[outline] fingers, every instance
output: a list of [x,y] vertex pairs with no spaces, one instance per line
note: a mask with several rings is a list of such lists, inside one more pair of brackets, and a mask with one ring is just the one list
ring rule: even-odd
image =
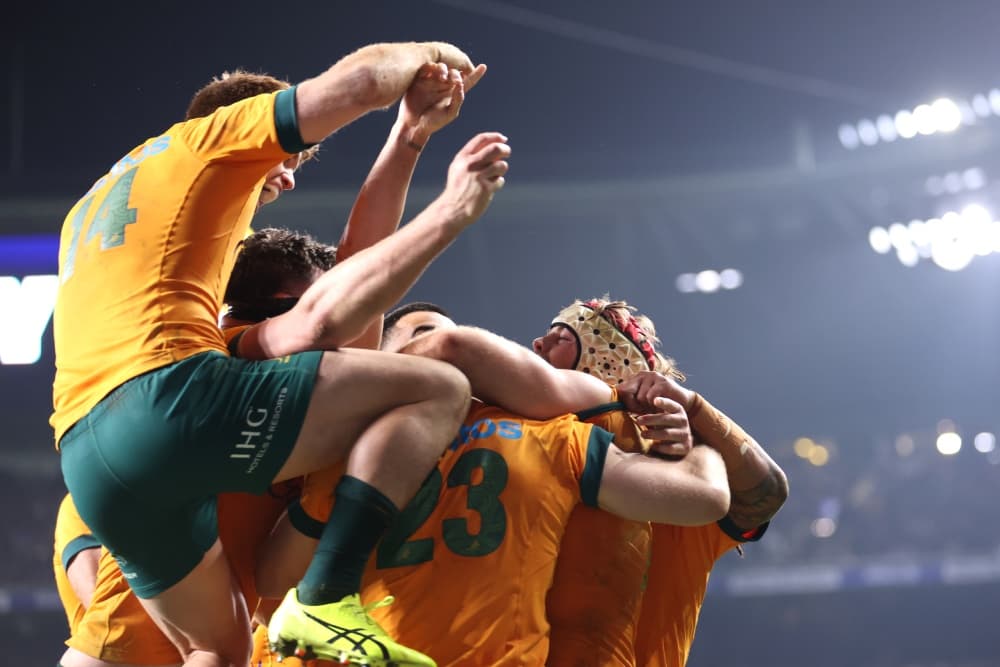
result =
[[668,428],[675,427],[686,428],[688,424],[688,418],[682,407],[678,404],[667,399],[657,399],[664,402],[663,411],[640,415],[635,418],[637,424],[642,427],[653,428]]
[[491,144],[504,144],[507,140],[506,136],[497,132],[486,132],[475,135],[460,151],[458,155],[463,156],[473,156]]
[[470,73],[463,76],[465,89],[467,91],[471,90],[480,81],[487,71],[487,67],[484,63],[476,66],[474,70]]
[[685,427],[662,427],[656,428],[640,429],[643,438],[659,443],[665,443],[669,444],[676,443],[689,443],[691,439],[690,431]]
[[505,143],[495,142],[487,145],[469,157],[469,167],[470,171],[481,171],[486,169],[500,160],[504,160],[510,156],[512,152],[510,146]]
[[488,181],[493,183],[495,189],[499,189],[503,187],[505,183],[504,177],[510,167],[506,161],[498,161],[488,166],[481,171],[481,176]]
[[424,79],[434,79],[438,81],[448,81],[450,70],[446,64],[442,63],[426,63],[420,67],[417,73],[417,78]]
[[662,387],[658,381],[659,376],[643,376],[641,384],[637,394],[640,401],[654,410],[659,409],[673,411],[673,405],[679,410],[683,410],[680,406],[672,401],[668,401],[672,406],[668,404],[661,408],[656,404],[656,400],[662,396]]
[[663,424],[647,427],[640,426],[640,431],[645,439],[656,442],[671,443],[691,443],[691,433],[686,420],[682,423]]
[[[447,111],[446,117],[449,122],[453,120],[458,116],[465,99],[465,88],[460,76],[457,82],[452,86],[451,95],[446,111]],[[457,70],[451,70],[453,73]]]
[[642,407],[635,411],[644,413],[659,410],[655,403],[658,397],[672,402],[671,410],[683,409],[684,391],[675,381],[659,373],[648,371],[643,371],[625,381],[619,387],[619,395],[624,397],[631,394],[635,402]]

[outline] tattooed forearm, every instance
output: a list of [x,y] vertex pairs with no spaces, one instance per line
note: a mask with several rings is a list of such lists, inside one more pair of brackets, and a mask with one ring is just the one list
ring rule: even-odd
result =
[[784,473],[762,447],[741,427],[712,405],[701,395],[695,394],[696,401],[689,411],[690,425],[696,441],[703,441],[720,452],[726,465],[731,495],[729,518],[739,527],[745,530],[754,529],[769,520],[783,504],[788,495],[788,483]]
[[753,488],[737,491],[732,489],[729,516],[736,525],[745,530],[751,530],[770,520],[777,512],[788,497],[788,484],[786,476],[780,468],[767,457],[768,473]]

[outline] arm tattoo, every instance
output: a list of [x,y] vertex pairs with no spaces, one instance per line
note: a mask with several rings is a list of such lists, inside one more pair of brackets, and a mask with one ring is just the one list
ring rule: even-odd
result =
[[743,529],[748,530],[754,529],[768,521],[774,516],[786,500],[788,493],[788,485],[784,473],[774,462],[767,459],[768,472],[758,484],[749,489],[732,492],[729,516],[736,525]]

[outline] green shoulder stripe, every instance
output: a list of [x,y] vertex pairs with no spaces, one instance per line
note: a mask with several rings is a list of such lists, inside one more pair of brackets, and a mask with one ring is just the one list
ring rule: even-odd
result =
[[585,421],[596,416],[609,412],[623,410],[627,409],[622,401],[616,401],[598,405],[592,408],[585,410],[576,413],[577,418],[582,421]]
[[299,128],[296,110],[296,85],[291,88],[281,91],[275,96],[275,104],[274,113],[276,130],[280,145],[288,154],[293,155],[313,146],[303,142]]
[[70,541],[64,548],[60,556],[64,572],[67,571],[74,558],[83,551],[94,548],[101,548],[100,542],[92,535],[82,535]]
[[580,481],[580,487],[582,502],[586,505],[593,507],[598,507],[598,496],[608,448],[613,441],[613,434],[597,426],[592,426],[590,433],[584,469]]

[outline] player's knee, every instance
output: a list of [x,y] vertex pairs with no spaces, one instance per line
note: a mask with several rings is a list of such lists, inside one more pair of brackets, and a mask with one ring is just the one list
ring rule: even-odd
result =
[[187,656],[184,663],[185,667],[246,667],[249,663],[252,653],[252,636],[248,618],[246,622],[239,622],[232,624],[228,624],[223,634],[215,635],[214,639],[205,639],[181,653]]
[[453,366],[443,363],[435,363],[433,367],[434,379],[434,390],[432,395],[442,408],[457,419],[462,420],[468,410],[471,397],[471,388],[468,380],[464,374]]

